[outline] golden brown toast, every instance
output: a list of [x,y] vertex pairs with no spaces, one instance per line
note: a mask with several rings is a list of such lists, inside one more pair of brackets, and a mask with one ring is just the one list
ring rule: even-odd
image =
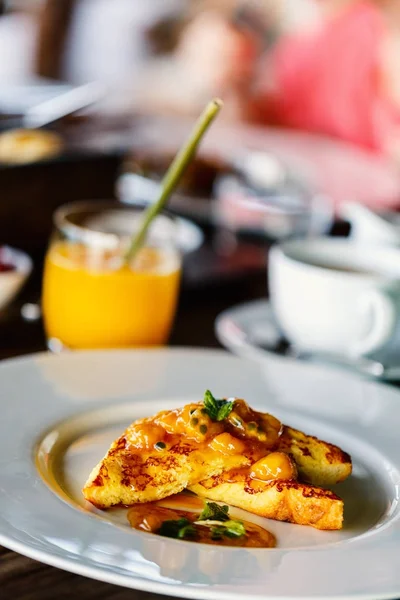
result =
[[277,450],[290,454],[296,463],[300,480],[315,486],[325,486],[329,487],[337,483],[344,481],[352,472],[352,464],[350,456],[335,445],[331,444],[287,426],[284,426],[278,445]]
[[[338,448],[286,426],[270,415],[252,411],[243,400],[222,401],[216,401],[215,414],[205,409],[206,403],[193,403],[173,411],[164,411],[152,417],[134,422],[110,448],[103,460],[93,469],[83,490],[84,497],[99,508],[106,508],[116,505],[130,505],[158,500],[178,493],[186,488],[192,489],[201,482],[198,494],[205,495],[204,490],[212,489],[218,495],[223,485],[222,500],[260,514],[271,514],[272,518],[281,518],[323,527],[328,523],[335,529],[340,521],[339,511],[334,519],[332,515],[343,503],[334,494],[295,482],[285,487],[282,481],[263,483],[263,491],[253,495],[257,502],[250,502],[244,479],[210,485],[218,476],[242,469],[249,475],[249,467],[273,451],[283,452],[287,462],[289,454],[304,481],[329,485],[342,480],[351,473],[351,458]],[[315,516],[310,515],[311,505],[316,507]],[[302,504],[305,512],[301,517]],[[206,496],[218,500],[217,496]]]
[[341,529],[343,520],[343,502],[335,493],[314,486],[330,486],[344,480],[351,474],[352,465],[350,456],[339,448],[288,426],[284,426],[276,450],[290,455],[296,464],[300,481],[282,481],[260,482],[250,478],[249,468],[224,473],[193,485],[188,488],[199,496],[215,501],[222,501],[260,516],[277,520],[312,526],[319,529]]
[[201,497],[218,502],[223,502],[266,518],[298,524],[312,526],[318,529],[329,530],[341,529],[343,521],[343,501],[333,492],[299,482],[278,480],[267,482],[257,482],[253,480],[246,474],[236,473],[234,478],[225,474],[220,477],[213,477],[192,486],[188,489]]
[[237,456],[227,457],[218,453],[187,443],[183,438],[166,451],[160,452],[132,453],[129,448],[129,430],[113,444],[104,459],[93,469],[83,490],[83,494],[87,500],[99,508],[106,508],[116,505],[130,505],[155,501],[180,492],[193,483],[213,475],[221,473],[228,468],[233,468],[248,464],[248,459],[244,456]]

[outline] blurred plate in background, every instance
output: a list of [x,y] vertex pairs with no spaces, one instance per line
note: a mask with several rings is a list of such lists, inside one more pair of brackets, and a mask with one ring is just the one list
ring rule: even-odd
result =
[[362,358],[353,361],[349,358],[325,353],[316,353],[304,352],[293,345],[284,337],[274,316],[271,305],[267,299],[261,299],[248,302],[235,306],[224,311],[218,316],[215,322],[215,334],[220,343],[237,356],[263,363],[275,357],[284,358],[291,364],[300,361],[300,363],[317,363],[354,372],[364,377],[386,381],[400,381],[400,366],[392,366],[388,367],[376,361]]
[[[291,130],[231,124],[216,124],[207,134],[202,143],[200,154],[224,161],[229,160],[246,150],[268,152],[284,163],[289,169],[303,177],[307,184],[330,198],[336,207],[345,201],[352,199],[371,206],[392,208],[400,207],[400,174],[394,165],[383,157],[354,146],[327,138]],[[151,118],[136,120],[133,129],[124,139],[132,153],[157,150],[157,152],[174,153],[190,129],[191,122],[186,119]],[[109,141],[115,144],[115,139]]]
[[104,87],[96,82],[78,86],[73,86],[62,82],[49,80],[44,78],[36,77],[24,84],[17,84],[1,85],[0,90],[0,114],[14,116],[14,123],[17,123],[17,115],[19,115],[19,126],[28,128],[41,127],[72,113],[92,105],[101,99],[104,94]]
[[[273,240],[294,236],[316,235],[328,232],[333,222],[333,209],[331,200],[312,185],[298,168],[294,168],[271,150],[255,149],[243,143],[225,148],[225,137],[214,138],[212,147],[204,148],[191,165],[177,192],[170,200],[170,207],[178,213],[191,217],[200,222],[223,227],[235,233],[247,233],[261,235]],[[117,194],[122,202],[130,204],[154,201],[157,196],[159,183],[174,156],[175,148],[165,145],[164,141],[157,145],[148,142],[147,133],[143,141],[139,132],[140,146],[135,142],[125,163],[124,171],[117,183]],[[176,137],[177,148],[180,142]]]
[[[195,165],[188,181],[171,200],[170,206],[178,212],[204,223],[223,225],[231,229],[262,233],[275,240],[295,234],[321,234],[329,231],[334,213],[343,202],[354,200],[371,207],[395,209],[400,206],[400,175],[394,166],[382,157],[349,145],[313,135],[285,130],[239,125],[217,125],[205,137],[198,158],[197,176]],[[130,135],[129,152],[124,172],[117,183],[117,193],[124,202],[133,202],[137,196],[137,183],[132,175],[144,175],[151,179],[160,180],[176,150],[189,131],[190,125],[186,119],[155,118],[138,119]],[[260,164],[260,158],[265,161],[262,170],[276,179],[273,186],[254,186],[254,161]],[[253,182],[246,181],[249,169],[253,170]]]

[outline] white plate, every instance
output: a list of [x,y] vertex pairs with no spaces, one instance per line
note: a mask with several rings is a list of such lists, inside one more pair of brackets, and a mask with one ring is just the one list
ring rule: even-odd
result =
[[[2,402],[0,428],[0,543],[27,556],[70,571],[115,584],[182,597],[207,599],[294,598],[359,598],[375,600],[400,596],[400,526],[399,513],[400,458],[398,440],[400,425],[400,394],[396,390],[334,371],[291,364],[276,358],[267,370],[222,352],[184,349],[71,353],[59,356],[41,354],[0,364],[0,397]],[[108,444],[129,421],[165,407],[176,407],[190,400],[200,398],[207,387],[219,395],[244,396],[254,406],[267,409],[292,425],[342,446],[353,455],[354,473],[348,481],[338,487],[345,502],[345,526],[341,532],[322,532],[306,527],[270,521],[267,526],[278,538],[277,549],[214,548],[130,530],[123,509],[100,513],[84,503],[79,491],[91,467],[102,455]]]
[[238,356],[258,361],[271,360],[276,354],[289,360],[294,361],[317,362],[337,368],[347,369],[362,376],[384,381],[400,381],[400,365],[386,366],[376,361],[366,358],[352,359],[327,353],[309,353],[296,348],[285,339],[275,319],[270,302],[265,299],[260,299],[241,304],[230,308],[218,315],[215,322],[215,333],[222,345]]

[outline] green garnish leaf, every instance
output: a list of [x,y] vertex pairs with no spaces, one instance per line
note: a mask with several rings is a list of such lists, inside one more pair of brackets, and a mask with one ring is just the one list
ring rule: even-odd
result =
[[232,411],[234,402],[232,401],[226,401],[222,400],[223,403],[218,410],[217,421],[221,421],[228,417],[231,412]]
[[186,518],[182,518],[175,520],[167,520],[163,522],[157,533],[162,536],[177,539],[183,539],[192,538],[196,537],[197,533],[195,526]]
[[226,529],[223,525],[219,525],[211,528],[211,539],[214,540],[220,540],[222,539]]
[[234,402],[221,399],[216,399],[208,389],[204,395],[204,401],[203,399],[204,406],[209,417],[214,421],[221,421],[225,419],[230,413],[232,411]]
[[245,535],[246,533],[245,527],[241,521],[235,520],[229,520],[220,525],[213,526],[211,529],[211,540],[221,540],[224,536],[230,538],[239,538]]
[[218,415],[219,406],[218,405],[218,401],[217,401],[209,390],[207,390],[204,395],[203,403],[208,415],[212,420],[216,420]]
[[224,537],[231,538],[240,538],[246,534],[245,527],[241,521],[228,519],[229,506],[221,505],[211,502],[207,502],[203,512],[199,515],[198,520],[194,523],[186,518],[181,518],[173,520],[165,520],[156,533],[165,537],[177,539],[196,539],[198,536],[198,530],[195,525],[202,525],[210,528],[210,536],[212,540],[220,540]]
[[244,525],[241,521],[237,520],[230,520],[224,523],[225,530],[224,535],[231,538],[236,538],[244,536],[246,534],[246,530]]
[[197,535],[197,531],[195,526],[191,523],[190,523],[179,530],[178,537],[180,539],[186,539],[190,538],[192,539],[196,537]]
[[230,508],[226,505],[220,505],[216,503],[212,502],[206,502],[205,507],[202,512],[199,516],[197,520],[200,521],[212,520],[215,521],[228,521],[229,517],[228,513]]

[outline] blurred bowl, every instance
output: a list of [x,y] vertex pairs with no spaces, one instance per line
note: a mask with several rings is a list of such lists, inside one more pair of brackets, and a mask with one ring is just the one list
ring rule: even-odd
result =
[[[203,139],[198,156],[214,156],[219,163],[230,162],[234,155],[257,152],[268,153],[284,163],[289,170],[300,175],[306,185],[326,196],[336,209],[344,202],[356,201],[379,210],[400,208],[400,172],[393,163],[383,156],[349,144],[318,135],[293,130],[244,124],[222,123],[214,124]],[[126,130],[126,138],[129,142],[130,152],[142,152],[144,147],[149,154],[156,149],[158,153],[162,152],[174,154],[192,126],[192,119],[180,117],[174,118],[153,116],[136,120],[132,131]],[[100,140],[91,140],[92,146],[99,145]]]
[[[177,214],[188,216],[201,223],[214,225],[238,233],[247,233],[259,235],[275,240],[295,236],[320,235],[328,232],[333,222],[333,205],[329,198],[309,183],[298,172],[272,153],[239,148],[231,150],[230,154],[223,157],[207,153],[194,159],[179,188],[169,199],[169,208]],[[123,204],[152,204],[158,196],[160,181],[173,157],[168,153],[154,151],[147,156],[143,148],[134,161],[126,161],[123,172],[116,182],[116,195]]]
[[2,246],[0,249],[0,310],[4,309],[16,296],[31,273],[33,264],[31,258],[23,252],[7,246]]
[[235,169],[231,174],[217,176],[214,185],[214,190],[216,201],[213,208],[214,218],[217,223],[228,228],[234,232],[252,233],[263,235],[272,240],[280,240],[290,237],[326,234],[329,230],[334,218],[333,205],[327,196],[317,191],[293,169],[289,167],[279,158],[268,152],[247,151],[236,156],[232,162]]

